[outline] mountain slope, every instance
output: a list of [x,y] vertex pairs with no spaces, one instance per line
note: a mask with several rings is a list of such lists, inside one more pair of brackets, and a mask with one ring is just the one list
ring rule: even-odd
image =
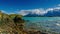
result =
[[33,13],[30,13],[24,16],[32,17],[36,17],[40,16],[51,17],[60,16],[60,9],[53,9],[55,10],[51,10],[46,13],[43,15],[39,14],[39,15],[35,13],[31,14]]

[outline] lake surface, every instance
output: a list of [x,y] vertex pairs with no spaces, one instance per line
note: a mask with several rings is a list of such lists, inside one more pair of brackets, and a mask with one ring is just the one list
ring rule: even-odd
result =
[[24,20],[28,20],[26,23],[26,28],[30,28],[33,27],[38,30],[44,30],[54,32],[60,32],[60,17],[23,17]]

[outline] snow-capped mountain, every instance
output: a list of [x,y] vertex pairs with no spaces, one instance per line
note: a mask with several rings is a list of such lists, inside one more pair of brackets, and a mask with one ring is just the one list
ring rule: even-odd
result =
[[49,16],[47,17],[54,16],[60,16],[60,7],[55,7],[57,8],[49,8],[45,10],[43,9],[39,9],[27,10],[21,10],[20,13],[21,15],[26,16],[32,17],[41,16]]
[[53,17],[58,16],[60,16],[60,9],[55,9],[51,11],[49,11],[45,14],[43,15],[46,16],[55,16]]

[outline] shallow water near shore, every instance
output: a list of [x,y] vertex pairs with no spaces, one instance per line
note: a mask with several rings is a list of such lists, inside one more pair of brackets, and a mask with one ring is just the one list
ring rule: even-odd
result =
[[32,27],[36,28],[34,29],[36,30],[40,30],[45,32],[45,30],[51,32],[55,32],[59,33],[60,31],[60,17],[23,17],[24,20],[28,20],[28,22],[26,22],[26,28],[28,28],[28,29]]

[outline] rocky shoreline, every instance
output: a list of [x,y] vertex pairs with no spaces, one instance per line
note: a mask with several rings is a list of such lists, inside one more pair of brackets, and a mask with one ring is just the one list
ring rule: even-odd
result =
[[21,15],[13,14],[10,15],[0,12],[0,34],[47,34],[45,33],[40,31],[30,30],[29,31],[25,30],[24,31],[25,20],[22,19]]

